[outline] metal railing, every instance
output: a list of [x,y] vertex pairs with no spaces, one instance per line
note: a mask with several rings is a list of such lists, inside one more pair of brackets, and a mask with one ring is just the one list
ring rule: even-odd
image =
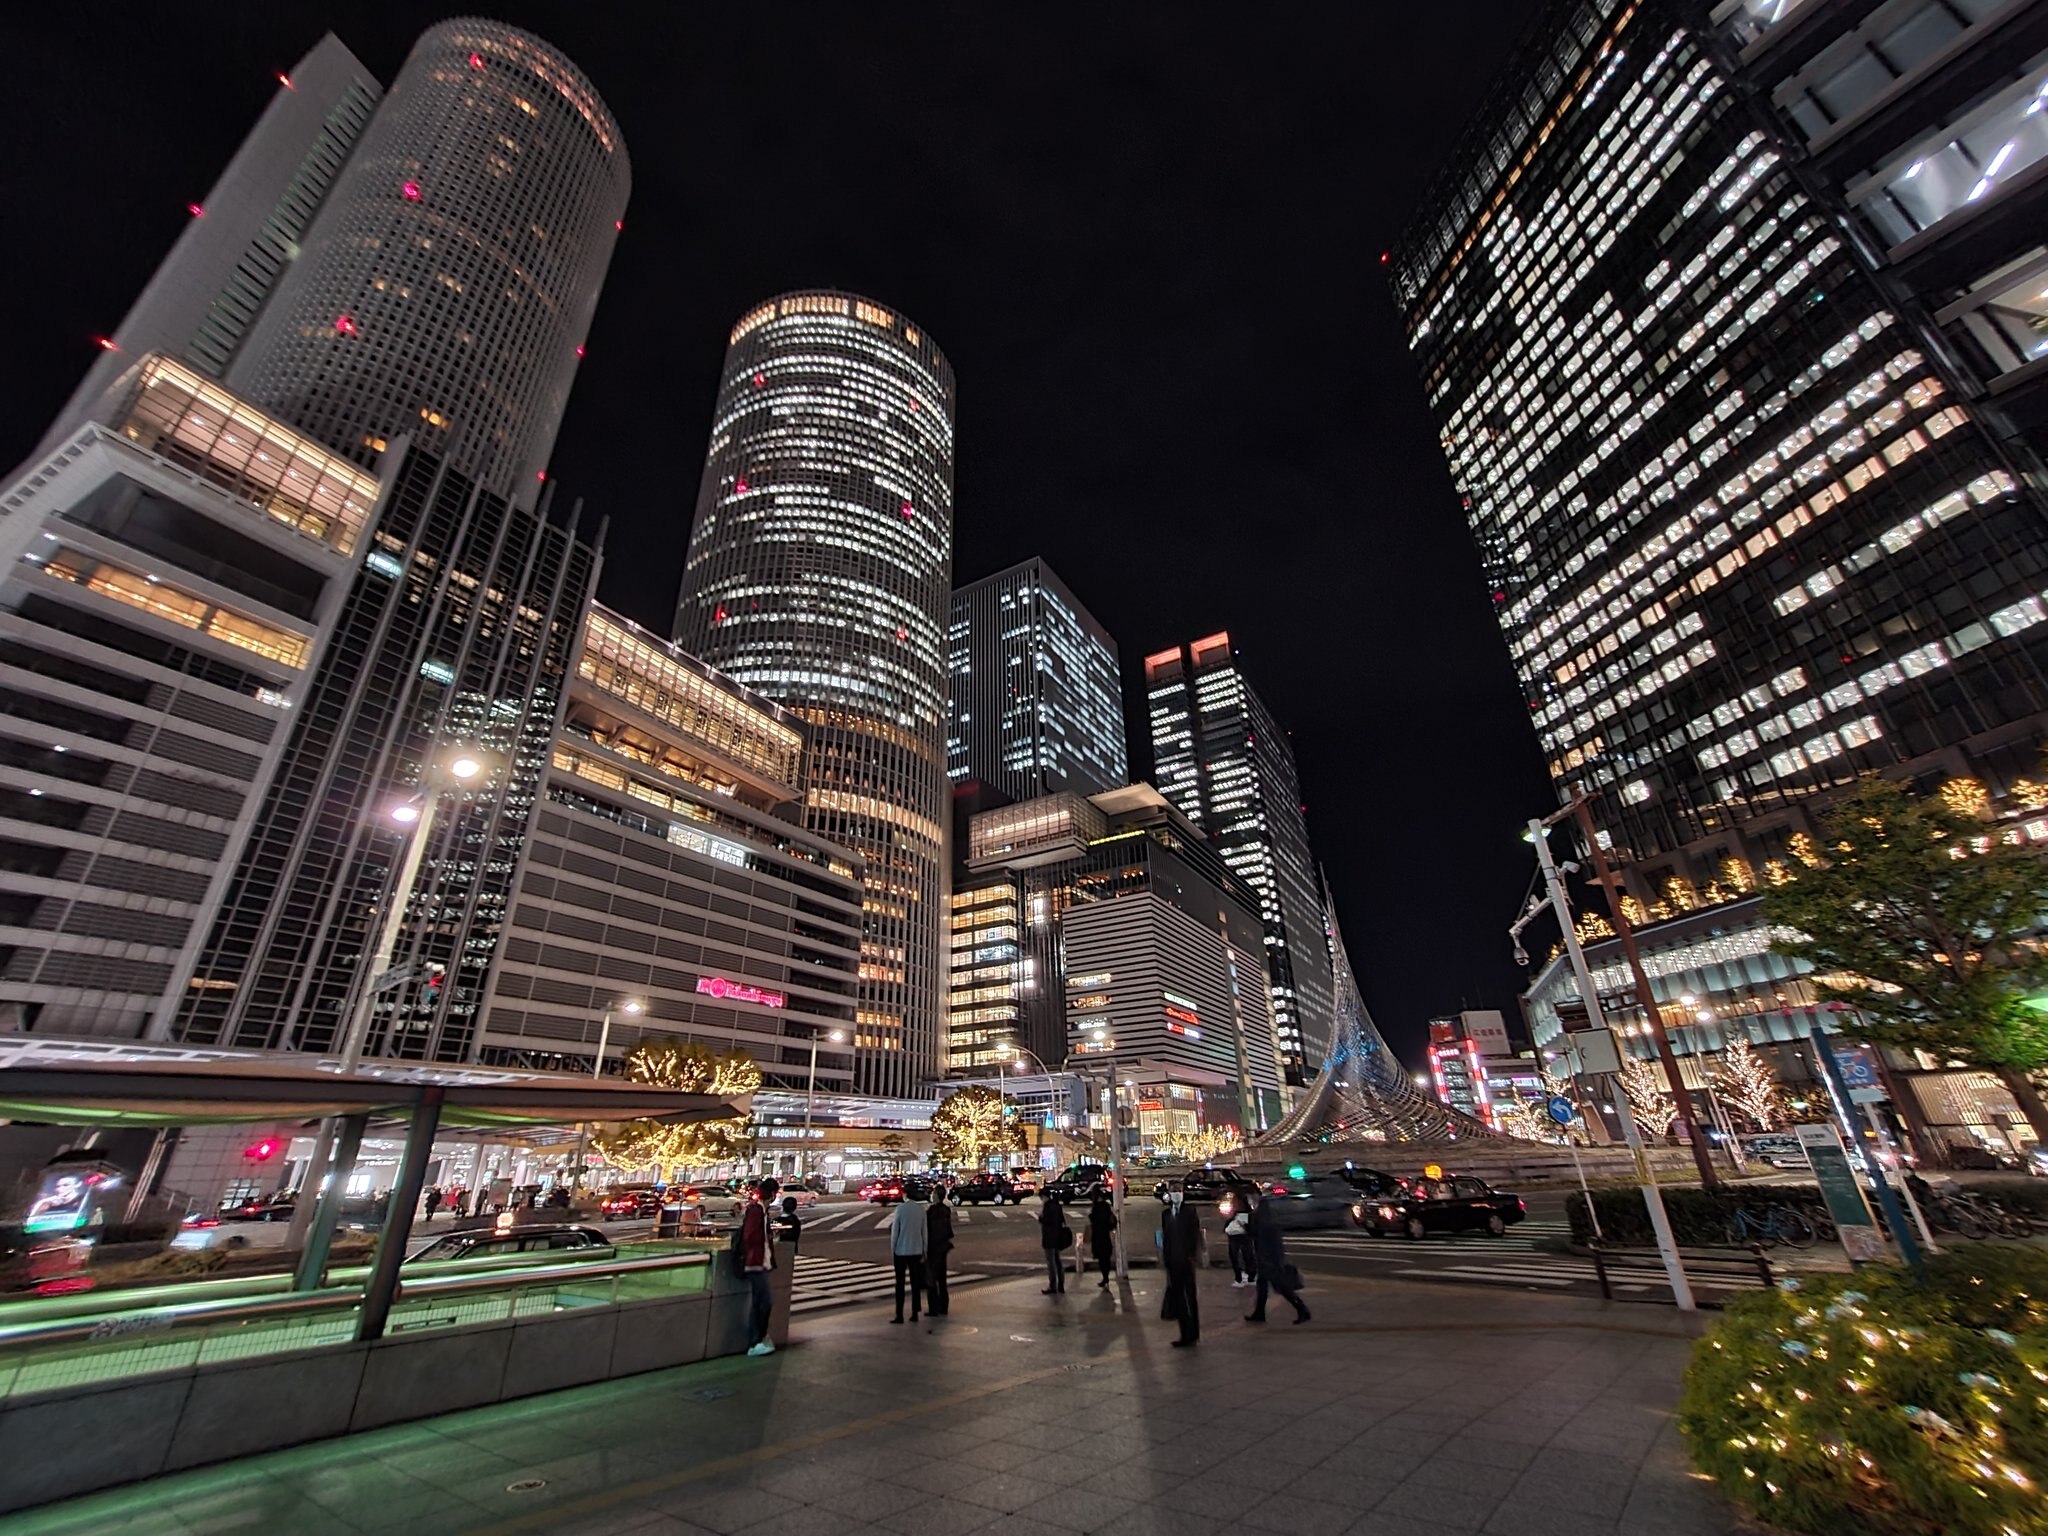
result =
[[[25,1394],[353,1341],[361,1290],[331,1290],[193,1301],[0,1327],[0,1401]],[[430,1275],[401,1280],[388,1331],[397,1337],[416,1330],[506,1321],[575,1307],[612,1306],[708,1289],[712,1254],[699,1252],[605,1263],[569,1262],[510,1272]],[[683,1271],[704,1271],[702,1281],[679,1286]]]

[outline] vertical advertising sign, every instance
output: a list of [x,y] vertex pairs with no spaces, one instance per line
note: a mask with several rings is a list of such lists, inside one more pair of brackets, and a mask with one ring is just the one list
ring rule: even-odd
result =
[[1886,1244],[1869,1207],[1862,1185],[1849,1161],[1838,1129],[1833,1123],[1798,1125],[1797,1133],[1847,1255],[1855,1263],[1885,1258]]

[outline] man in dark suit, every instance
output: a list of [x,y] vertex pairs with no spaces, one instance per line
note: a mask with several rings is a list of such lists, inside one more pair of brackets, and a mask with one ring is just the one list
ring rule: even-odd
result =
[[1200,1327],[1196,1278],[1202,1254],[1202,1238],[1198,1214],[1186,1203],[1178,1181],[1169,1191],[1160,1230],[1160,1245],[1167,1284],[1161,1317],[1179,1322],[1180,1337],[1172,1342],[1175,1347],[1190,1347],[1198,1342]]

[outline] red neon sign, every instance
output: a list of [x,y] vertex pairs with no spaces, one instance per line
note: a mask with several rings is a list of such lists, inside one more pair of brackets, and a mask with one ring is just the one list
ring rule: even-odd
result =
[[1199,1024],[1199,1018],[1197,1014],[1172,1005],[1166,1005],[1164,1011],[1167,1018],[1178,1020],[1188,1024]]
[[723,1000],[741,1001],[759,1004],[771,1008],[783,1008],[787,1000],[785,994],[766,990],[749,984],[735,982],[721,976],[699,977],[694,991]]

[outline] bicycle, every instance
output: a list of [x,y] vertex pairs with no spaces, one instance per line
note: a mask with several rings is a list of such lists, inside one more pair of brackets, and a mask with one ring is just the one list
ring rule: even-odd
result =
[[1960,1207],[1993,1234],[2015,1239],[2033,1236],[2035,1230],[2034,1223],[2025,1214],[2007,1207],[1992,1197],[1972,1192],[1961,1192],[1948,1197],[1951,1203]]
[[1783,1245],[1796,1248],[1808,1247],[1817,1239],[1814,1224],[1802,1213],[1788,1204],[1735,1204],[1726,1212],[1724,1228],[1732,1245],[1742,1246],[1755,1242],[1765,1246]]

